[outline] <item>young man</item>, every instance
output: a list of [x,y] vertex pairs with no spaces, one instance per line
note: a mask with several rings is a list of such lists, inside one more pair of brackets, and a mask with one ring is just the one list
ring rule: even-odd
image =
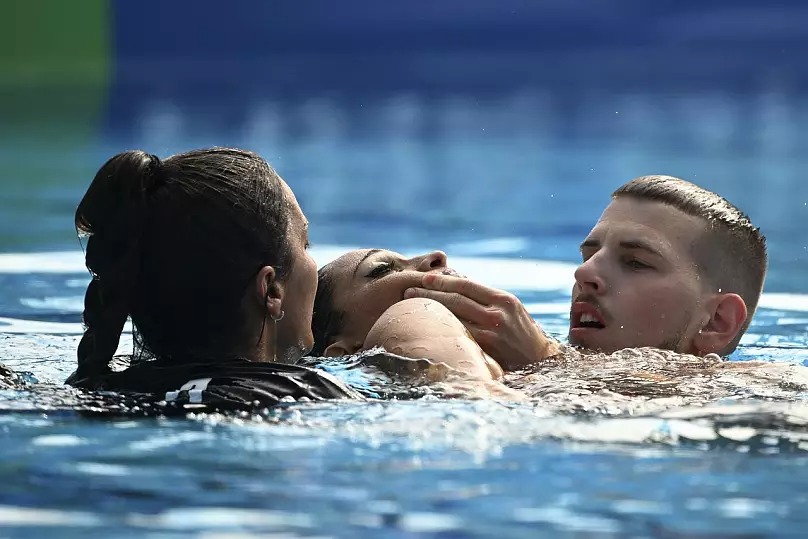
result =
[[[642,176],[618,187],[602,216],[581,245],[583,262],[576,271],[571,303],[569,343],[608,354],[624,348],[649,346],[698,355],[714,354],[727,355],[734,350],[749,325],[761,293],[767,265],[765,238],[744,213],[719,195],[680,179],[667,176]],[[441,302],[464,322],[481,347],[508,370],[560,353],[560,344],[546,336],[514,295],[460,278],[441,275],[424,275],[421,288],[409,289],[405,297],[427,297]]]

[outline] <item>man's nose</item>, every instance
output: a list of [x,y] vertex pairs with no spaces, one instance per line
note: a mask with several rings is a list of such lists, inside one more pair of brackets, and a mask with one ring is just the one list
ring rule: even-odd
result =
[[603,294],[606,290],[605,282],[602,269],[597,253],[577,267],[574,273],[576,284],[581,291],[598,294]]
[[446,268],[447,266],[447,255],[442,251],[434,251],[427,254],[414,258],[413,261],[415,266],[418,271],[427,272],[437,269]]

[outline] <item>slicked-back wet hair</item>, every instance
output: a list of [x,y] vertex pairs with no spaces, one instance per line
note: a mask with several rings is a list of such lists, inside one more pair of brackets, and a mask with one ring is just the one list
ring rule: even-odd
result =
[[767,253],[765,237],[747,215],[720,195],[679,178],[661,175],[636,177],[613,192],[612,198],[631,198],[663,203],[672,206],[686,214],[704,219],[706,228],[700,238],[694,238],[693,253],[700,275],[713,290],[739,294],[746,304],[748,316],[737,336],[721,353],[725,355],[733,351],[748,327],[759,301],[767,269]]
[[86,329],[78,348],[78,367],[67,383],[91,389],[110,369],[109,363],[115,352],[127,317],[131,317],[135,333],[135,361],[154,358],[176,361],[233,354],[243,349],[247,333],[242,299],[249,283],[263,265],[274,266],[279,281],[285,278],[291,265],[291,247],[287,232],[290,209],[280,178],[262,157],[239,149],[214,148],[185,152],[163,160],[141,151],[128,151],[112,157],[98,171],[76,211],[75,224],[80,235],[87,235],[86,264],[92,275],[85,297],[83,319]]

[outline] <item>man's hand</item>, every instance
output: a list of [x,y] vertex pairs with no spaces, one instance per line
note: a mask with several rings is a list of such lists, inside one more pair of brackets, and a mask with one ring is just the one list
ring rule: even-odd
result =
[[560,352],[558,343],[544,334],[518,299],[512,294],[486,286],[464,278],[435,274],[425,274],[422,280],[422,288],[410,288],[405,293],[405,298],[422,297],[436,300],[445,306],[460,319],[483,350],[507,370],[515,370]]

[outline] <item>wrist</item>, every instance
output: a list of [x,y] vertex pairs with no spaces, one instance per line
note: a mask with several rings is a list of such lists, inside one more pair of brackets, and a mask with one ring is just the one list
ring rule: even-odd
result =
[[536,323],[537,334],[538,332],[537,343],[537,349],[536,360],[542,360],[560,354],[562,350],[559,342],[546,334],[542,328]]

